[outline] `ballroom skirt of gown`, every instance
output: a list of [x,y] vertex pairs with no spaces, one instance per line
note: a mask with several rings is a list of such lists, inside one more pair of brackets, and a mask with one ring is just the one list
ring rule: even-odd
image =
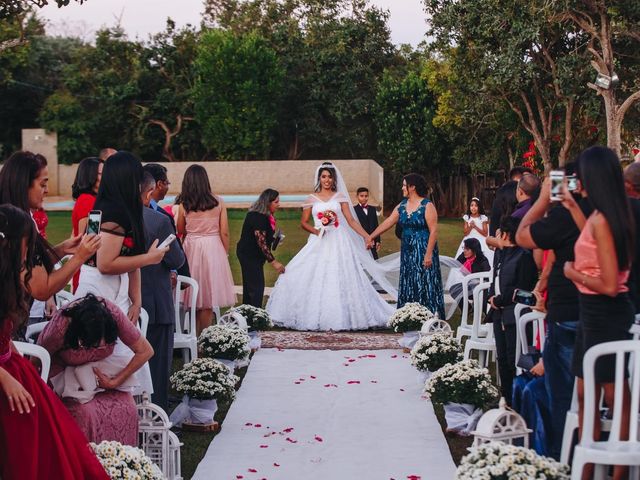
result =
[[10,374],[32,395],[35,404],[30,413],[11,412],[6,395],[0,391],[0,477],[4,480],[38,480],[42,479],[89,480],[108,480],[109,478],[88,444],[87,440],[55,393],[44,383],[31,363],[19,354],[13,353],[7,362],[0,365]]
[[312,234],[307,243],[286,267],[285,273],[280,276],[273,290],[266,307],[275,325],[298,330],[326,331],[355,330],[384,327],[395,308],[387,303],[375,289],[359,261],[355,250],[356,246],[350,241],[346,231],[329,230],[320,238]]

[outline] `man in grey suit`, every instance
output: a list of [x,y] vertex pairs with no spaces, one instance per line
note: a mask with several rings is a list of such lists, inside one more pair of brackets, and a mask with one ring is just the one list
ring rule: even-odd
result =
[[[147,334],[147,339],[153,347],[155,354],[149,361],[154,390],[152,401],[167,411],[168,405],[169,378],[172,366],[175,319],[174,314],[174,302],[171,281],[171,271],[180,267],[186,259],[178,241],[174,241],[163,259],[159,264],[143,267],[141,271],[142,305],[149,315],[149,324]],[[174,233],[170,218],[148,207],[155,187],[155,181],[152,175],[145,172],[141,187],[142,200],[145,207],[143,211],[143,218],[147,247],[156,239],[161,242],[170,235]]]

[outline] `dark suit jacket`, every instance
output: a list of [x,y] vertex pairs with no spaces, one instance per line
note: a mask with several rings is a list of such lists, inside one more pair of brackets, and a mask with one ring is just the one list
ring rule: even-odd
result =
[[[170,245],[169,250],[159,264],[146,266],[141,269],[142,305],[149,315],[149,324],[174,324],[174,304],[171,283],[171,270],[176,270],[185,262],[185,256],[177,240]],[[152,242],[157,239],[161,242],[174,231],[170,221],[166,216],[150,208],[143,208],[143,220],[148,249]]]
[[[375,207],[370,205],[367,210],[367,215],[364,211],[360,204],[355,204],[354,209],[359,221],[365,231],[370,235],[378,226],[378,221],[376,209]],[[374,239],[376,243],[380,242],[380,237],[377,237]]]
[[[177,236],[177,230],[173,216],[161,207],[159,205],[157,209],[150,207],[153,210],[166,216],[170,221],[173,229],[173,233]],[[185,256],[184,262],[180,268],[176,269],[178,274],[187,277],[191,277],[190,272],[188,261]],[[184,252],[182,245],[179,239],[175,243],[179,244],[181,250]]]

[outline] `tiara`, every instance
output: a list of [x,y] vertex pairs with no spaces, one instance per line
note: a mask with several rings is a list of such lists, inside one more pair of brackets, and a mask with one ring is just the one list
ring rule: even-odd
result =
[[6,238],[6,237],[4,233],[0,231],[0,238]]
[[471,201],[475,200],[479,202],[481,200],[477,197],[473,197],[472,196]]

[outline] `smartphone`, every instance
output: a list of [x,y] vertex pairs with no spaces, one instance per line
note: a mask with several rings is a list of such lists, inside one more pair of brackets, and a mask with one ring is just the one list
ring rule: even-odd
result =
[[575,175],[570,175],[566,177],[567,179],[567,187],[568,191],[572,192],[576,191],[578,186],[577,183],[577,176]]
[[102,211],[98,210],[91,210],[88,216],[88,219],[86,231],[87,234],[99,234],[100,232],[101,223]]
[[176,235],[172,234],[170,234],[163,242],[159,244],[157,248],[163,248],[167,247],[176,239]]
[[565,175],[564,171],[560,170],[554,170],[550,172],[551,189],[550,192],[550,201],[562,201],[561,192],[562,185],[564,181]]
[[537,302],[536,296],[531,292],[519,289],[516,289],[514,293],[514,299],[513,299],[515,303],[523,304],[529,306],[535,306]]

